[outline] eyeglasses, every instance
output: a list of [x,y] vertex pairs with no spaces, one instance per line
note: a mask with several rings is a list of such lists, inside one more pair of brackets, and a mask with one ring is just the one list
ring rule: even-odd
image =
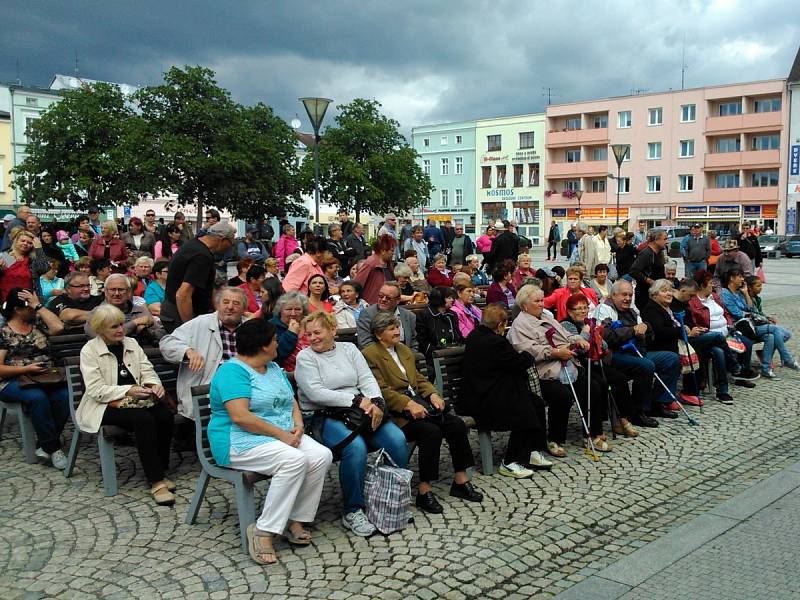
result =
[[378,295],[378,299],[382,299],[393,300],[399,299],[399,296],[392,296],[385,294],[379,293]]
[[116,294],[124,294],[130,291],[126,288],[105,288],[109,293]]
[[90,288],[90,284],[88,283],[84,284],[69,284],[69,287],[76,288]]
[[155,213],[146,213],[146,217],[154,217],[156,216]]

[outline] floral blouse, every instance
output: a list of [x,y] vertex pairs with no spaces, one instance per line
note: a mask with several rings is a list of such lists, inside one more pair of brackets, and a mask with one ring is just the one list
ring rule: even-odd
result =
[[[21,334],[14,331],[6,324],[0,330],[0,350],[6,350],[5,364],[11,366],[23,366],[38,362],[47,365],[52,364],[49,354],[48,338],[45,332],[46,326],[39,318],[29,334]],[[0,390],[12,380],[11,379],[0,380]]]

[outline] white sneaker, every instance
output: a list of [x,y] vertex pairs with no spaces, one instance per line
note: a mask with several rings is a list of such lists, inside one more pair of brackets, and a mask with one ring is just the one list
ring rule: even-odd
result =
[[534,473],[532,470],[528,469],[516,462],[513,462],[509,464],[501,463],[501,464],[498,470],[500,474],[519,479],[531,477]]
[[66,467],[68,462],[66,456],[61,449],[59,449],[50,455],[50,459],[54,467],[59,470],[64,470]]
[[363,510],[360,509],[344,515],[342,519],[343,525],[357,535],[363,537],[368,537],[375,533],[376,529],[374,525],[369,522],[366,515]]
[[530,455],[529,464],[533,469],[538,470],[550,470],[554,464],[552,462],[544,458],[540,451],[532,451]]
[[40,447],[37,447],[35,451],[35,456],[41,459],[48,460],[50,459],[50,455]]

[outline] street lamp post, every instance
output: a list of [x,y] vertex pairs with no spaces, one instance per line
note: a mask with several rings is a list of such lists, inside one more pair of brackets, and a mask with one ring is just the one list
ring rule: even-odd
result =
[[325,115],[328,105],[333,101],[325,98],[306,97],[298,99],[303,103],[313,128],[315,141],[314,148],[315,172],[315,223],[318,227],[320,223],[320,203],[319,180],[319,144],[321,139],[319,133],[320,127]]
[[580,218],[582,213],[580,204],[583,191],[584,190],[576,190],[575,195],[577,199],[577,208],[575,212],[576,218],[579,226],[580,224]]
[[616,204],[616,227],[620,227],[620,177],[621,165],[630,148],[630,144],[612,144],[611,147],[615,157],[618,169],[616,180],[617,185]]

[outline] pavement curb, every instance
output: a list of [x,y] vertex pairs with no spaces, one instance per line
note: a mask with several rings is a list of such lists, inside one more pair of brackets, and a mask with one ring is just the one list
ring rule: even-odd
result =
[[684,557],[713,540],[796,489],[800,487],[800,461],[785,468],[711,510],[628,555],[597,573],[580,582],[556,596],[554,600],[616,600]]

